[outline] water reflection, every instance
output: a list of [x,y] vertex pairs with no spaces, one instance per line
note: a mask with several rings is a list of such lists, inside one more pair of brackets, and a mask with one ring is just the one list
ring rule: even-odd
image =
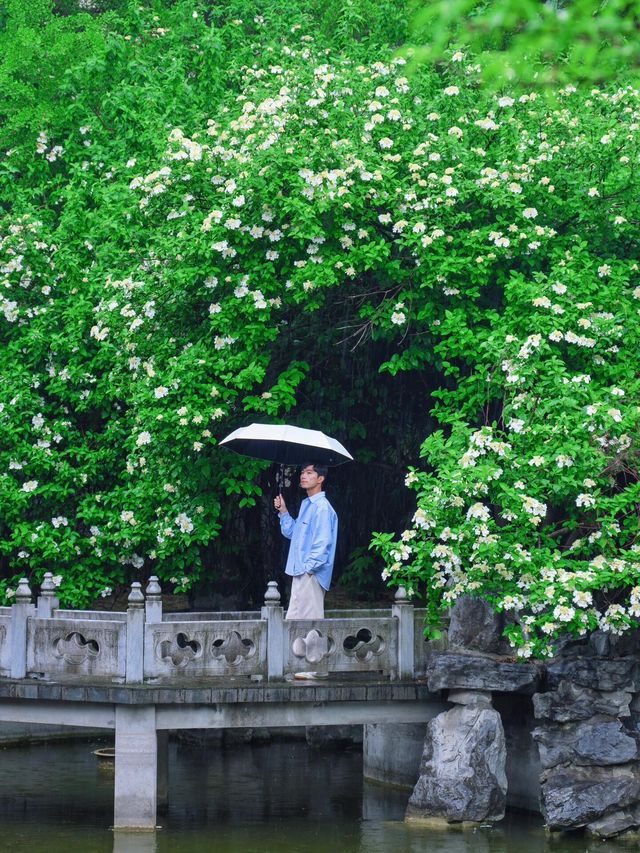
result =
[[624,853],[638,850],[637,843],[601,843],[581,838],[547,837],[538,819],[512,816],[498,826],[463,830],[439,830],[402,822],[407,793],[363,782],[361,756],[357,751],[328,752],[311,750],[302,742],[260,745],[190,747],[175,743],[170,748],[170,790],[168,811],[158,819],[164,828],[154,833],[112,832],[113,776],[111,768],[98,761],[91,751],[100,744],[76,743],[1,750],[0,755],[0,850],[15,853],[181,853],[303,853],[512,853]]

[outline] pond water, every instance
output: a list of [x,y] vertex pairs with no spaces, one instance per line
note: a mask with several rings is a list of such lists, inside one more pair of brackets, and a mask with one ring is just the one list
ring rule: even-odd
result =
[[514,814],[498,826],[464,830],[438,831],[402,822],[408,793],[362,782],[362,754],[356,750],[316,750],[299,741],[257,745],[197,746],[175,742],[170,744],[169,809],[158,818],[162,828],[154,833],[116,833],[112,831],[113,764],[97,760],[92,751],[106,744],[102,740],[0,748],[0,850],[9,853],[81,853],[223,853],[628,853],[639,845],[546,835],[540,819]]

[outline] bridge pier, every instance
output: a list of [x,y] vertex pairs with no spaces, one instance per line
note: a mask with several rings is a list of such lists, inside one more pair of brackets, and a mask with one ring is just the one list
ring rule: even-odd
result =
[[168,755],[169,731],[156,731],[157,743],[157,809],[161,812],[167,812],[169,803],[168,796]]
[[[156,819],[158,784],[158,739],[156,731],[155,706],[133,706],[117,705],[115,711],[115,756],[114,813],[114,829],[155,830]],[[166,757],[159,763],[166,768]]]

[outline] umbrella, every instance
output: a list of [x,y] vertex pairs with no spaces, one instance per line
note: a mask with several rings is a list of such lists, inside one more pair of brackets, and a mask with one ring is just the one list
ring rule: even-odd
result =
[[354,459],[341,443],[319,431],[288,425],[253,424],[237,429],[219,443],[241,454],[287,465],[301,465],[307,463],[316,463],[328,466],[336,466]]

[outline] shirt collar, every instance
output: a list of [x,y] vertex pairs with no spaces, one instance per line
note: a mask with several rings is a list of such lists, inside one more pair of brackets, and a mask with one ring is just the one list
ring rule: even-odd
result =
[[304,498],[310,502],[315,502],[320,499],[325,498],[326,498],[324,491],[321,491],[310,497]]

